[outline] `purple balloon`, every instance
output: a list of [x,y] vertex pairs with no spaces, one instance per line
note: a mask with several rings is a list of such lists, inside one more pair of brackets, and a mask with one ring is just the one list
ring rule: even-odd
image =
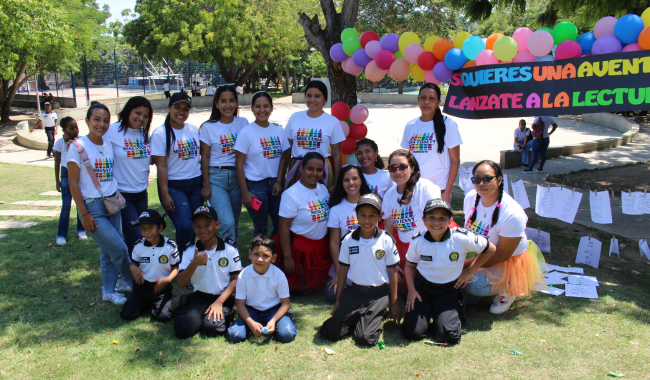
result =
[[353,61],[356,66],[361,68],[365,68],[368,63],[372,60],[366,53],[364,49],[359,49],[354,52],[352,59]]
[[449,81],[453,73],[453,70],[449,69],[446,65],[444,61],[439,61],[434,67],[432,71],[434,78],[441,82],[444,82]]
[[592,47],[592,54],[596,55],[621,52],[623,47],[621,43],[615,36],[609,35],[604,35],[595,41]]
[[378,53],[383,50],[384,50],[383,47],[379,41],[374,40],[367,43],[365,49],[366,54],[371,58],[374,59],[377,54]]
[[390,33],[382,37],[380,41],[384,49],[384,50],[388,50],[392,52],[392,53],[396,53],[399,49],[399,36],[394,33]]
[[345,61],[348,57],[348,55],[344,52],[342,43],[337,43],[332,46],[330,50],[330,57],[333,61],[337,62],[341,62]]

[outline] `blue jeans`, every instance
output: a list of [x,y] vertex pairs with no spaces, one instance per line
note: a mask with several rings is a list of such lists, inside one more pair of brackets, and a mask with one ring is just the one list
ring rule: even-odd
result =
[[527,142],[527,143],[522,149],[522,164],[525,165],[529,165],[530,163],[529,154],[529,150],[532,148],[533,140],[531,140]]
[[[193,243],[195,239],[195,235],[191,218],[194,211],[204,203],[201,196],[202,182],[202,177],[198,176],[194,178],[185,180],[168,180],[168,192],[174,203],[175,211],[166,211],[176,229],[176,233],[175,240],[179,248],[179,252],[182,258],[182,250],[186,247],[188,243]],[[158,190],[159,194],[160,199],[160,190]]]
[[133,286],[133,277],[129,268],[130,260],[126,246],[122,238],[121,212],[114,215],[109,215],[101,198],[86,199],[86,207],[91,216],[94,218],[97,225],[95,234],[88,231],[88,234],[98,245],[100,249],[100,264],[102,280],[103,284],[102,288],[104,292],[109,293],[115,292],[115,286],[118,278],[118,274],[121,274],[126,283]]
[[215,208],[220,222],[220,235],[222,239],[229,238],[237,242],[239,230],[238,226],[242,205],[242,194],[235,170],[212,167],[209,170],[209,181],[212,194],[210,200],[211,205]]
[[485,275],[477,273],[478,277],[476,281],[471,282],[466,285],[465,288],[461,288],[461,293],[463,294],[464,300],[466,305],[474,305],[480,302],[483,297],[496,296],[497,294],[491,292],[491,285],[487,282],[487,278]]
[[542,169],[546,160],[546,152],[548,148],[550,142],[550,138],[546,138],[534,139],[532,146],[532,157],[529,166],[530,169],[533,169],[538,157],[541,156],[540,164],[539,168]]
[[121,211],[122,226],[122,230],[124,237],[124,241],[127,247],[130,256],[135,244],[142,236],[140,226],[133,226],[132,222],[139,220],[139,215],[148,208],[148,196],[147,189],[138,193],[130,193],[120,192],[126,201],[125,206]]
[[[72,197],[70,190],[68,179],[68,173],[67,168],[62,166],[60,171],[61,183],[62,208],[61,209],[57,234],[57,238],[61,237],[67,239],[71,207]],[[77,233],[84,232],[84,230],[81,218],[77,211]]]
[[[289,313],[287,313],[278,321],[277,321],[273,335],[276,340],[286,343],[293,341],[297,334],[297,329]],[[232,343],[239,343],[245,341],[253,333],[240,315],[227,332],[228,340]],[[256,322],[264,326],[274,317],[281,304],[264,311],[260,311],[250,307],[247,307],[250,317]]]
[[[260,181],[252,181],[246,180],[248,191],[256,196],[262,203],[258,211],[252,209],[247,207],[248,212],[254,224],[254,236],[261,234],[270,236],[274,236],[279,230],[279,210],[281,197],[272,196],[272,190],[277,178],[268,178]],[[270,215],[273,227],[270,235],[268,232],[268,219]]]

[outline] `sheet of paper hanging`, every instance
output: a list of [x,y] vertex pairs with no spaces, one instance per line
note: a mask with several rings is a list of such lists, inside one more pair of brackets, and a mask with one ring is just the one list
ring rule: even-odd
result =
[[643,201],[644,201],[642,192],[621,192],[622,208],[623,214],[632,215],[642,215],[644,210],[643,209]]
[[610,199],[608,191],[602,191],[598,192],[590,191],[590,207],[592,222],[600,224],[612,224],[612,215]]
[[525,231],[528,240],[534,241],[542,252],[551,253],[550,233],[533,228],[527,227]]
[[508,188],[509,188],[508,183],[508,176],[505,172],[503,175],[504,192],[509,195],[511,195]]
[[611,257],[611,253],[616,253],[620,258],[619,246],[618,239],[616,239],[615,237],[611,239],[610,244],[609,256]]
[[561,187],[545,187],[538,185],[537,186],[535,213],[543,217],[552,218],[556,216],[555,208],[558,207],[558,203],[557,198],[561,190]]
[[513,197],[520,206],[524,209],[530,208],[530,204],[523,180],[519,180],[516,182],[511,182],[512,187]]
[[554,210],[558,213],[555,216],[557,219],[573,225],[574,220],[579,208],[582,198],[583,194],[579,192],[565,188],[562,188],[559,199],[560,199],[559,203],[562,207],[558,207]]
[[602,242],[592,237],[585,236],[580,239],[580,241],[576,258],[576,263],[586,264],[598,269],[602,246]]

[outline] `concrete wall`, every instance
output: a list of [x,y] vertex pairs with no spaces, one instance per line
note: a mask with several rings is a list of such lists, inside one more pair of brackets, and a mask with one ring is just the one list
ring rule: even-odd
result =
[[32,149],[41,150],[47,150],[48,142],[42,142],[30,139],[29,125],[28,121],[22,121],[17,124],[16,129],[17,134],[16,138],[19,145]]
[[[37,108],[36,99],[36,95],[16,94],[12,102],[12,106],[16,107],[20,107]],[[59,103],[61,107],[74,108],[74,98],[60,97],[54,97],[55,102]],[[41,100],[42,103],[42,97]]]

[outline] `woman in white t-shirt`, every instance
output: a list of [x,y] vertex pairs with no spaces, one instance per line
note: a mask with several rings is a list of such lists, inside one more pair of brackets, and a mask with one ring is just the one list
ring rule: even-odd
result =
[[456,123],[451,119],[443,116],[439,107],[441,100],[441,92],[439,87],[432,83],[427,83],[420,88],[418,100],[418,104],[421,111],[421,116],[408,122],[405,127],[401,145],[404,149],[408,149],[416,158],[422,171],[422,177],[428,179],[439,187],[442,193],[442,199],[451,204],[451,193],[460,167],[460,145],[463,143]]
[[279,243],[277,248],[278,256],[277,264],[286,274],[290,289],[297,295],[303,295],[314,289],[321,290],[326,283],[329,269],[332,264],[329,248],[328,230],[327,225],[330,212],[329,204],[330,196],[327,188],[322,182],[325,164],[325,159],[319,152],[308,152],[301,162],[302,175],[299,181],[284,192],[280,207],[280,232],[273,238]]
[[289,166],[289,171],[287,175],[286,189],[301,178],[301,167],[300,162],[305,155],[310,152],[317,152],[326,158],[324,181],[330,191],[333,191],[334,184],[342,165],[341,142],[346,139],[340,125],[340,121],[333,116],[324,112],[323,107],[328,97],[327,87],[323,82],[313,80],[306,86],[305,97],[308,110],[294,113],[290,118],[285,129],[287,137],[292,147],[292,154],[293,158]]
[[355,153],[356,158],[363,172],[363,175],[371,191],[377,194],[383,199],[385,194],[394,184],[388,172],[383,170],[385,165],[382,159],[379,157],[377,144],[372,139],[364,138],[358,141],[357,141]]
[[[464,290],[467,304],[477,303],[481,297],[495,296],[490,312],[498,315],[508,310],[515,298],[525,296],[538,285],[545,287],[546,283],[538,263],[545,260],[535,244],[527,239],[525,232],[527,221],[526,214],[519,204],[504,191],[503,175],[500,166],[489,160],[480,161],[474,168],[472,180],[475,189],[466,194],[464,204],[465,228],[485,237],[498,248],[495,255],[476,272],[478,276],[476,280],[467,284]],[[465,267],[471,265],[476,258],[466,259]]]
[[[356,207],[360,196],[370,193],[371,191],[362,172],[360,167],[355,165],[345,165],[341,170],[330,200],[330,213],[327,225],[329,229],[329,248],[332,259],[332,266],[328,274],[329,276],[325,294],[327,300],[331,303],[336,302],[336,286],[338,282],[338,275],[340,267],[338,259],[342,237],[358,228],[358,222],[356,218]],[[348,279],[347,286],[352,283]]]
[[389,155],[389,171],[391,178],[395,184],[385,193],[382,204],[385,231],[394,237],[400,257],[400,286],[402,290],[406,290],[406,284],[403,278],[404,274],[403,270],[406,263],[405,257],[412,238],[418,233],[427,231],[422,219],[423,211],[428,200],[441,197],[440,188],[429,180],[420,177],[420,168],[418,162],[410,151],[403,149],[398,149]]
[[200,126],[201,167],[203,182],[202,199],[210,202],[217,212],[220,223],[220,238],[238,241],[238,226],[242,203],[242,192],[237,178],[235,146],[239,133],[248,123],[247,119],[238,116],[238,96],[233,85],[219,86],[214,96],[211,117]]
[[284,181],[284,175],[290,152],[290,145],[281,126],[269,122],[269,118],[273,110],[272,97],[266,92],[261,91],[253,95],[251,107],[256,120],[241,130],[235,144],[237,176],[244,203],[253,222],[254,228],[254,237],[259,234],[268,235],[268,220],[270,216],[273,226],[271,236],[278,232],[279,220],[278,214]]
[[[110,112],[105,105],[98,103],[89,107],[85,120],[89,130],[88,135],[77,139],[71,145],[67,155],[68,167],[68,175],[70,190],[85,229],[92,239],[96,242],[100,249],[100,264],[102,280],[102,299],[119,305],[125,303],[126,299],[120,291],[132,291],[133,277],[129,268],[130,262],[127,247],[122,239],[122,233],[121,212],[110,216],[104,204],[104,197],[112,197],[118,190],[118,184],[113,175],[114,163],[113,150],[109,142],[102,139],[108,129],[110,121]],[[90,175],[89,167],[98,180],[100,188],[96,188]],[[79,149],[83,151],[87,157],[88,161],[83,163]],[[119,273],[123,277],[118,284]]]
[[201,197],[201,164],[199,152],[199,131],[195,125],[186,123],[191,109],[191,99],[185,92],[173,93],[169,101],[168,114],[163,125],[155,129],[151,136],[151,152],[153,161],[157,168],[159,197],[161,204],[171,219],[176,229],[175,241],[181,249],[185,249],[188,244],[194,243],[195,235],[191,218],[194,211],[204,203]]
[[148,208],[148,179],[150,171],[151,159],[149,134],[153,113],[153,109],[148,99],[140,96],[136,96],[129,99],[118,115],[118,121],[110,125],[109,130],[104,137],[112,145],[115,162],[114,174],[118,184],[118,188],[126,201],[125,207],[121,211],[124,240],[131,255],[136,242],[142,238],[140,226],[134,226],[133,222],[137,221],[140,214]]

